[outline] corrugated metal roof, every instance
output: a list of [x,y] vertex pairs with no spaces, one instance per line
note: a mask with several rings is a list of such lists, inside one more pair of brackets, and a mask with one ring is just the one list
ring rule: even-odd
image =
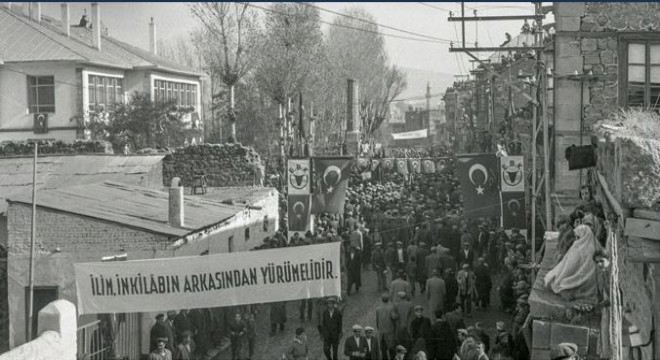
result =
[[[164,156],[119,156],[97,155],[76,155],[72,156],[44,156],[38,158],[37,167],[38,174],[37,179],[37,189],[52,189],[61,187],[103,182],[109,180],[138,185],[146,185],[145,175],[156,167],[162,167],[161,161]],[[4,212],[7,206],[6,199],[11,196],[27,191],[31,191],[33,161],[32,157],[21,157],[19,158],[0,158],[0,213]],[[157,183],[162,183],[162,179],[157,179]]]
[[[202,200],[198,198],[184,197],[184,228],[175,227],[168,224],[168,212],[169,194],[154,190],[125,184],[110,182],[105,182],[100,184],[92,184],[39,191],[37,199],[37,205],[43,207],[120,224],[130,227],[171,236],[182,236],[197,230],[223,221],[242,211],[246,207],[229,205],[214,201]],[[24,193],[10,197],[9,201],[32,204],[31,195]]]
[[263,199],[271,194],[271,193],[277,190],[271,187],[209,187],[206,194],[202,195],[204,199],[208,199],[213,201],[226,202],[230,201],[239,202],[252,202]]
[[68,38],[59,31],[43,22],[39,24],[24,17],[10,12],[6,9],[0,9],[0,59],[7,63],[14,62],[43,61],[61,61],[66,60],[70,61],[89,62],[106,66],[130,69],[131,65],[108,52],[97,51],[89,43],[85,43],[73,38]]

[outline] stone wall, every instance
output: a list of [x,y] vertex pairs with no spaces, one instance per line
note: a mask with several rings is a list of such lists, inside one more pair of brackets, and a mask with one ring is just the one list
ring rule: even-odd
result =
[[[40,155],[45,154],[106,154],[113,154],[112,147],[109,143],[102,141],[81,141],[69,142],[57,141],[53,142],[43,141],[38,143],[38,152]],[[21,142],[0,142],[0,157],[11,156],[19,156],[32,155],[34,151],[33,145],[25,141]]]
[[183,185],[187,187],[191,185],[194,176],[198,174],[205,174],[209,187],[248,186],[259,185],[264,173],[263,164],[260,156],[253,148],[244,146],[240,144],[206,144],[177,148],[174,152],[163,159],[163,185],[169,186],[172,178],[177,177],[181,178]]

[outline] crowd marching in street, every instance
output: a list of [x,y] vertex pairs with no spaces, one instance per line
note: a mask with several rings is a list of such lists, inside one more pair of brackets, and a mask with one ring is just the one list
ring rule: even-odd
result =
[[[458,183],[452,170],[432,175],[413,176],[404,182],[351,178],[343,214],[324,214],[317,217],[314,229],[301,236],[295,235],[288,241],[286,231],[280,230],[255,250],[338,242],[342,243],[342,296],[299,300],[299,318],[315,323],[318,333],[308,334],[303,327],[288,330],[286,302],[269,303],[265,306],[269,311],[271,336],[281,332],[291,332],[291,341],[288,349],[273,349],[274,357],[298,360],[311,359],[310,338],[317,336],[322,340],[325,359],[376,360],[382,359],[495,360],[530,359],[530,352],[524,334],[528,324],[529,306],[528,302],[531,286],[531,249],[523,232],[516,229],[506,232],[495,219],[472,218],[463,212]],[[232,359],[255,359],[255,342],[264,341],[255,337],[255,315],[260,306],[241,306],[233,309],[231,315],[224,309],[198,309],[160,314],[152,331],[152,359],[204,359],[209,349],[229,339]],[[373,294],[375,322],[368,324],[344,324],[343,313],[352,295],[361,291],[363,274],[374,272],[378,291]],[[487,330],[474,311],[493,311],[502,315],[495,323],[495,331]],[[570,359],[576,352],[570,343],[553,347],[554,359]],[[352,334],[344,334],[344,325],[351,325]],[[422,306],[413,304],[413,299],[421,299]]]

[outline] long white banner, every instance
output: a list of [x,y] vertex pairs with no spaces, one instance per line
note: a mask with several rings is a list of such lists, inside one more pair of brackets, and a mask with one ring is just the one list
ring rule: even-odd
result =
[[163,311],[171,309],[185,309],[215,307],[283,301],[340,295],[340,242],[296,247],[193,257],[180,257],[160,259],[114,262],[74,263],[76,281],[79,314],[150,312]]
[[391,134],[393,139],[396,140],[417,139],[422,138],[426,138],[428,135],[428,129],[423,129],[421,130],[413,131],[398,133],[393,133]]

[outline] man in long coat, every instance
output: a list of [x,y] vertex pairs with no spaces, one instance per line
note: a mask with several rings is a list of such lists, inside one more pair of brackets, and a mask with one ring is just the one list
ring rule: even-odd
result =
[[412,290],[410,284],[405,279],[405,273],[402,269],[397,272],[397,279],[393,280],[390,286],[390,297],[395,303],[399,301],[397,294],[400,292],[404,292],[408,298],[412,297]]
[[327,360],[338,360],[338,349],[340,340],[342,336],[342,328],[343,316],[337,306],[336,298],[330,298],[328,301],[328,308],[323,312],[321,326],[321,330],[323,341],[323,350]]
[[409,300],[408,295],[404,292],[397,292],[398,300],[394,305],[393,317],[395,321],[396,334],[395,339],[398,345],[402,345],[407,348],[410,348],[410,339],[411,341],[410,327],[413,317],[413,313],[414,307],[413,303]]
[[378,331],[382,357],[384,359],[389,359],[393,358],[393,353],[395,345],[395,323],[393,317],[394,306],[390,301],[390,294],[384,293],[381,297],[383,304],[376,309],[376,327]]
[[427,290],[426,293],[426,299],[428,302],[428,308],[431,315],[430,317],[431,323],[435,322],[435,310],[444,310],[446,292],[446,288],[445,281],[439,277],[439,273],[437,269],[433,270],[431,278],[428,279],[426,285]]
[[347,286],[347,294],[350,296],[353,285],[355,285],[356,292],[359,292],[361,285],[361,267],[362,263],[361,259],[360,254],[355,246],[351,245],[348,253],[346,259],[347,279],[348,277]]
[[456,334],[452,331],[452,327],[446,319],[445,319],[441,310],[437,310],[434,314],[436,320],[431,327],[431,344],[427,347],[429,351],[429,359],[444,360],[452,360],[453,357],[457,350],[456,339]]

